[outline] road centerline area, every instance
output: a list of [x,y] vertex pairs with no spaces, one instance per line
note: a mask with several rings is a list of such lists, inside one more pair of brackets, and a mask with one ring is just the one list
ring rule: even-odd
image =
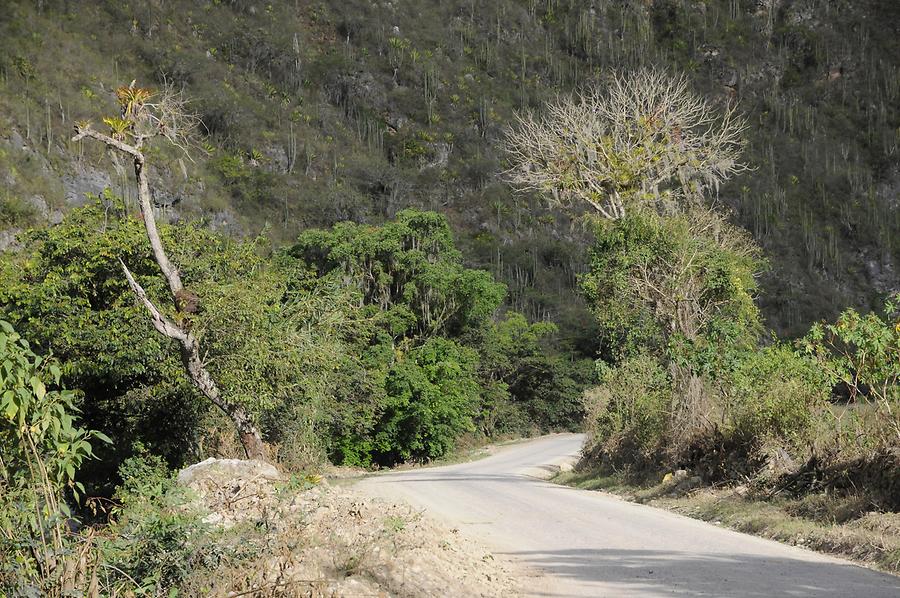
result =
[[660,509],[632,503],[601,493],[562,487],[532,477],[528,474],[544,466],[557,464],[577,454],[583,441],[582,434],[557,434],[506,447],[491,456],[474,462],[373,476],[358,483],[360,490],[394,500],[403,500],[459,528],[461,533],[485,544],[499,556],[531,569],[522,585],[525,596],[593,596],[654,598],[664,596],[724,596],[759,598],[773,596],[854,598],[895,598],[900,595],[900,578],[868,570],[840,559],[721,528]]

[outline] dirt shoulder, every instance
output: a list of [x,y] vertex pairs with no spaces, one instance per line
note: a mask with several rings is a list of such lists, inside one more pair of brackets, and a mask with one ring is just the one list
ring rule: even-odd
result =
[[401,502],[370,497],[346,487],[333,486],[321,479],[288,480],[254,462],[234,462],[234,468],[221,460],[207,466],[194,477],[179,480],[195,492],[206,521],[222,528],[222,541],[241,545],[248,558],[220,565],[213,574],[194,580],[200,585],[183,589],[209,595],[237,596],[248,595],[333,597],[390,596],[417,597],[421,596],[502,597],[520,594],[514,580],[522,577],[507,563],[499,561],[485,548]]
[[859,496],[836,496],[825,493],[804,496],[799,498],[783,497],[764,498],[752,495],[745,486],[721,488],[702,487],[691,476],[673,476],[657,484],[637,484],[626,482],[622,476],[601,475],[594,472],[575,471],[559,473],[552,481],[564,485],[609,493],[629,501],[661,508],[738,531],[849,559],[859,564],[889,573],[900,574],[900,513],[881,513]]

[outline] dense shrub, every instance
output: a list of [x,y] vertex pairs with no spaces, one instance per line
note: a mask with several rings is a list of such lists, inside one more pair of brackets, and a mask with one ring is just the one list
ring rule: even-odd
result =
[[110,524],[98,541],[98,556],[110,573],[106,576],[114,586],[119,585],[139,594],[161,596],[176,593],[178,584],[204,565],[213,564],[220,548],[214,541],[216,533],[212,526],[202,523],[203,513],[191,504],[186,490],[176,485],[170,471],[159,457],[145,454],[125,459],[120,470],[121,484],[114,495],[115,505]]
[[[600,324],[605,345],[603,356],[612,366],[649,368],[648,360],[655,360],[657,370],[666,374],[669,389],[662,420],[654,410],[647,414],[649,421],[635,420],[627,403],[612,402],[608,434],[629,431],[642,454],[654,447],[664,447],[672,460],[688,447],[694,436],[711,432],[724,415],[724,396],[712,385],[739,362],[741,353],[754,346],[760,327],[758,311],[753,301],[754,277],[761,265],[756,248],[746,234],[712,211],[696,208],[665,217],[652,212],[636,212],[619,220],[598,223],[590,270],[582,278],[582,287]],[[646,383],[654,385],[653,397],[664,391],[658,378],[650,375]],[[634,373],[627,368],[621,374],[634,383]],[[644,427],[652,422],[655,433]],[[636,362],[630,362],[631,356],[641,356]]]
[[[767,445],[780,446],[802,457],[812,441],[825,409],[828,386],[821,369],[809,358],[782,344],[759,347],[760,316],[754,303],[755,275],[761,264],[757,251],[746,235],[708,211],[693,211],[670,217],[641,213],[599,227],[590,270],[583,278],[583,286],[605,333],[607,363],[601,362],[601,385],[586,394],[587,424],[600,453],[642,467],[671,467],[684,463],[709,460],[696,451],[742,454],[748,459]],[[712,467],[716,476],[729,476],[744,469],[718,464]]]
[[[100,447],[101,462],[88,463],[89,476],[110,481],[118,466],[121,451],[127,453],[134,441],[142,441],[175,464],[182,460],[201,409],[181,374],[177,355],[155,334],[141,307],[137,305],[122,274],[118,259],[125,261],[151,295],[159,296],[163,285],[148,251],[141,223],[125,216],[123,203],[107,194],[104,201],[73,211],[56,227],[31,231],[23,236],[24,247],[19,254],[6,257],[0,267],[0,311],[42,351],[53,353],[60,361],[63,384],[83,391],[85,400],[79,402],[87,426],[105,431],[114,441],[113,447]],[[199,246],[208,247],[209,236],[197,239]],[[164,431],[155,424],[163,419],[169,423]],[[163,230],[170,242],[171,229]]]
[[35,354],[8,322],[0,320],[0,423],[0,555],[0,594],[62,596],[81,579],[91,575],[87,569],[90,565],[80,561],[77,551],[78,539],[71,535],[68,523],[71,511],[66,501],[67,495],[78,498],[84,489],[75,477],[81,463],[93,456],[92,441],[109,441],[103,434],[79,427],[76,422],[75,393],[59,389],[61,371],[57,362]]
[[822,412],[826,407],[829,391],[827,380],[814,361],[781,343],[746,353],[722,390],[726,396],[725,412],[731,433],[760,441],[773,439],[795,445],[808,443],[815,420],[822,417]]
[[479,390],[476,375],[477,354],[471,349],[464,348],[447,339],[433,338],[400,358],[389,371],[386,380],[386,395],[384,404],[379,410],[375,427],[373,456],[376,461],[389,464],[409,460],[429,460],[445,455],[461,434],[474,429],[472,418],[477,409]]
[[617,445],[626,443],[636,449],[635,460],[639,465],[645,465],[660,452],[668,431],[672,388],[671,383],[665,371],[657,360],[647,355],[638,354],[610,367],[600,363],[600,385],[585,392],[584,397],[587,430],[591,433],[587,452],[600,448],[614,449]]

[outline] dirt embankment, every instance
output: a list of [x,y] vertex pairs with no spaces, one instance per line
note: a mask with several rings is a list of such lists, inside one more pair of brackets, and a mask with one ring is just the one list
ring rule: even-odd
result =
[[497,562],[490,552],[404,504],[372,498],[347,488],[332,486],[320,479],[284,479],[273,467],[257,462],[230,460],[210,460],[182,471],[178,482],[196,492],[198,504],[207,514],[204,519],[222,529],[222,542],[239,543],[248,558],[221,563],[214,571],[190,580],[184,591],[220,596],[308,596],[312,597],[419,596],[502,597],[518,595],[510,565]]

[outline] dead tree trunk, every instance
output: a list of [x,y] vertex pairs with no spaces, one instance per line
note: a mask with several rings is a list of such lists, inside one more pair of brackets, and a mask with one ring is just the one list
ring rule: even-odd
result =
[[[266,459],[264,445],[259,431],[245,408],[222,397],[220,390],[201,359],[199,344],[189,329],[180,326],[164,315],[150,299],[124,263],[120,260],[121,266],[131,288],[150,314],[152,323],[158,332],[178,343],[182,362],[191,380],[200,392],[231,419],[238,433],[247,457],[253,459]],[[133,160],[142,217],[155,260],[167,281],[175,308],[179,309],[178,296],[184,289],[179,273],[167,257],[156,224],[147,176],[145,158],[140,148],[87,128],[76,127],[76,134],[72,141],[79,141],[88,136],[103,143],[108,147],[126,154]]]

